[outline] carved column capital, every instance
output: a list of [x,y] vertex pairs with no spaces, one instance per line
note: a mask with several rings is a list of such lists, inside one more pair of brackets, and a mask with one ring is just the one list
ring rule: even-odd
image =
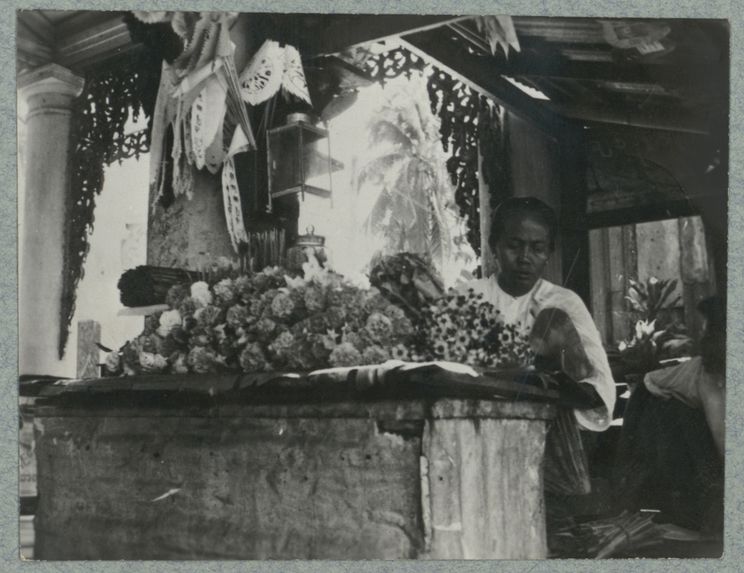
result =
[[35,113],[44,112],[69,114],[74,98],[80,95],[84,86],[84,79],[66,68],[54,63],[51,63],[25,72],[20,75],[17,83],[19,96],[26,100],[28,111],[26,119]]

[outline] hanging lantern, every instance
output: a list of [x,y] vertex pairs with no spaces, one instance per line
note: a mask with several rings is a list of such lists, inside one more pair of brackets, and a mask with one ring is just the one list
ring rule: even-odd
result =
[[295,113],[289,115],[285,124],[267,131],[269,199],[269,207],[274,199],[291,194],[299,194],[304,201],[305,192],[324,198],[330,198],[332,189],[331,172],[340,169],[343,165],[331,159],[328,131],[316,125],[314,120],[308,114]]

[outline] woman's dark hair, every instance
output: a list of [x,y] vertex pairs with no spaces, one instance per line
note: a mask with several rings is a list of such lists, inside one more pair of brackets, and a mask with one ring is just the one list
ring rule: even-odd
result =
[[507,199],[500,204],[492,214],[489,243],[493,247],[497,244],[506,223],[511,217],[528,215],[547,227],[551,252],[555,246],[555,240],[558,230],[558,221],[554,210],[541,200],[534,197],[513,197]]
[[725,305],[722,297],[713,296],[703,300],[698,304],[697,309],[706,318],[706,327],[700,342],[701,355],[704,368],[708,373],[721,374],[725,372],[726,351],[725,347],[726,331]]

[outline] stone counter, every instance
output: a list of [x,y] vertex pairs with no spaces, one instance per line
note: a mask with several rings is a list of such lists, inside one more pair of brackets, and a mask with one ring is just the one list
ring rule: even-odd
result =
[[35,425],[39,501],[35,522],[37,559],[384,559],[421,558],[514,559],[547,557],[541,465],[547,422],[554,414],[554,405],[535,402],[455,398],[258,403],[243,399],[180,402],[162,395],[148,399],[149,405],[133,404],[113,392],[104,399],[49,401],[37,407]]

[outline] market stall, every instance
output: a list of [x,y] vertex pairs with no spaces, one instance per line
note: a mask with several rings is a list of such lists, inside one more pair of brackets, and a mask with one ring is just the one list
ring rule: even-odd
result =
[[[50,12],[18,16],[26,33],[19,87],[28,103],[25,214],[21,237],[21,355],[24,444],[35,487],[28,488],[35,529],[35,558],[48,559],[531,559],[552,556],[607,556],[655,543],[665,534],[639,508],[622,513],[607,490],[617,436],[626,390],[650,372],[688,357],[704,329],[695,312],[698,302],[725,286],[727,131],[725,116],[728,37],[720,23],[441,16],[148,12],[62,15]],[[143,260],[116,275],[121,316],[140,319],[141,330],[112,344],[96,320],[74,321],[106,165],[140,158],[147,171]],[[73,380],[55,376],[75,331],[78,373]],[[560,521],[563,498],[586,507],[581,523]],[[676,72],[690,68],[718,89],[702,90]],[[34,44],[51,23],[59,46]]]
[[[152,376],[60,383],[43,390],[36,409],[39,504],[36,515],[36,557],[43,559],[493,559],[543,558],[547,556],[541,469],[547,421],[553,417],[555,392],[490,376],[476,378],[431,367],[405,372],[369,368],[338,374],[305,378],[258,376]],[[445,398],[465,392],[482,398]],[[520,394],[533,400],[513,401]]]

